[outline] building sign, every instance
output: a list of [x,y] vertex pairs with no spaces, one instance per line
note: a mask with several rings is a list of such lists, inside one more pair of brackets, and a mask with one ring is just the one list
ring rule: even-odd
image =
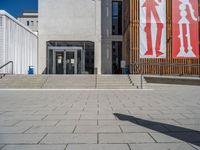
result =
[[199,52],[198,43],[199,39],[198,24],[198,0],[173,0],[172,2],[173,8],[172,6],[173,21],[173,25],[172,29],[173,33],[173,58],[198,58],[199,56]]
[[140,0],[140,57],[143,58],[166,58],[166,0]]

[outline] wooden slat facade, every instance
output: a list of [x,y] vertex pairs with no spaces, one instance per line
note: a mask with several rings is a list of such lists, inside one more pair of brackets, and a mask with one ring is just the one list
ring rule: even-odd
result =
[[[123,49],[123,57],[127,62],[127,64],[130,64],[129,68],[131,73],[139,73],[139,68],[132,64],[137,63],[154,63],[185,64],[200,64],[200,59],[173,59],[172,56],[172,0],[166,0],[167,9],[166,11],[167,15],[166,21],[167,19],[167,27],[166,31],[167,35],[166,39],[167,39],[166,43],[167,49],[167,58],[165,59],[141,59],[139,56],[140,50],[139,45],[139,26],[140,22],[139,9],[139,4],[140,0],[124,0],[123,9],[124,14],[123,27],[124,38]],[[144,74],[182,74],[199,75],[200,73],[200,69],[199,67],[195,67],[173,66],[160,66],[148,65],[144,65],[142,68],[140,65],[140,69],[142,69]],[[200,3],[199,2],[199,7],[200,8],[200,7]]]

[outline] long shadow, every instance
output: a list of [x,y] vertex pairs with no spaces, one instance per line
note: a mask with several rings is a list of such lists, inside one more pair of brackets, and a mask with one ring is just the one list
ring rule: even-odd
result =
[[[132,116],[122,114],[114,113],[115,116],[120,120],[124,121],[128,121],[134,124],[156,131],[169,136],[185,142],[187,143],[191,143],[192,144],[200,147],[200,131],[190,129],[177,126],[163,123],[152,121],[142,119]],[[167,130],[161,130],[160,126],[161,127]]]

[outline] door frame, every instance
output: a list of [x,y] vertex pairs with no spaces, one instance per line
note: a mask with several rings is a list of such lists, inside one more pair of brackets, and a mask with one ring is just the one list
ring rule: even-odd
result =
[[[81,73],[85,72],[85,52],[82,47],[60,47],[50,46],[49,48],[48,46],[48,51],[51,50],[53,51],[53,70],[52,68],[53,74],[56,74],[56,52],[63,52],[64,54],[64,60],[63,64],[64,74],[66,74],[66,53],[69,52],[74,52],[74,74],[77,74],[78,72],[78,67],[77,69],[78,63],[78,52],[80,49],[81,53]],[[49,55],[48,58],[49,60]]]

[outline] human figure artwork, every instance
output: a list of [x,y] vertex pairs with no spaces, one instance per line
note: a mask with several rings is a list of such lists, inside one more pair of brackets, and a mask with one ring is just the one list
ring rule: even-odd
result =
[[141,0],[140,5],[140,54],[141,58],[165,58],[166,56],[166,43],[165,45],[166,39],[166,1],[164,0]]
[[199,41],[198,34],[198,0],[174,0],[173,3],[173,14],[175,14],[174,18],[173,19],[173,57],[176,58],[197,58],[199,57],[198,41]]

